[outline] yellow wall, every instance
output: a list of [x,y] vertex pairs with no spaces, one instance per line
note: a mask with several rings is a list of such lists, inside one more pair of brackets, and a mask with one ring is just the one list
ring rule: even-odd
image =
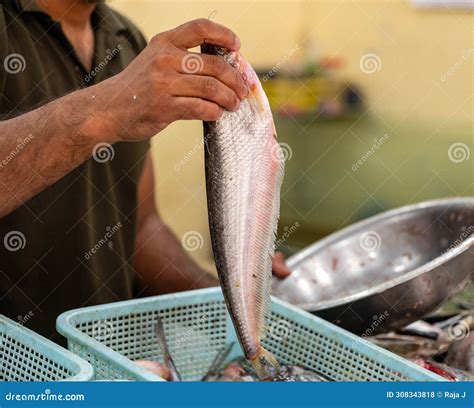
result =
[[[113,0],[108,3],[131,18],[143,31],[148,38],[154,34],[174,27],[188,20],[208,16],[216,9],[214,21],[227,25],[239,34],[242,41],[244,54],[255,66],[270,67],[278,62],[297,44],[303,49],[303,43],[310,38],[324,54],[340,56],[347,62],[342,74],[361,85],[374,115],[395,117],[400,120],[411,119],[434,123],[444,126],[466,126],[472,114],[472,37],[473,13],[420,11],[415,9],[406,1],[332,1],[328,0],[308,1],[151,1]],[[208,234],[204,184],[202,138],[202,127],[200,122],[181,122],[175,124],[153,139],[153,148],[157,187],[156,198],[163,216],[179,237],[188,231],[198,231],[204,238],[205,246],[192,254],[212,269]],[[380,70],[372,74],[364,74],[360,68],[360,58],[366,53],[375,53],[381,60]],[[440,78],[457,64],[456,71],[443,82]]]
[[[471,121],[473,109],[472,93],[473,87],[473,12],[438,10],[432,11],[416,9],[407,0],[376,1],[352,1],[318,0],[304,2],[305,27],[310,31],[310,37],[317,41],[327,53],[343,57],[347,63],[344,73],[363,86],[369,105],[374,105],[375,112],[395,116],[401,120],[405,117],[442,123],[446,121],[455,126]],[[375,53],[381,60],[380,70],[372,74],[364,74],[360,68],[360,58],[367,53]],[[455,72],[444,81],[443,77],[452,66]]]
[[[108,3],[125,13],[150,37],[155,33],[167,30],[194,18],[207,17],[215,10],[214,20],[233,28],[242,39],[244,54],[256,66],[272,66],[297,44],[304,48],[304,42],[310,39],[326,54],[340,56],[347,62],[343,73],[364,86],[369,104],[375,104],[376,111],[405,117],[411,110],[414,117],[427,120],[467,121],[472,111],[473,36],[474,20],[472,12],[452,10],[431,11],[413,8],[409,0],[316,0],[257,1],[166,1],[112,0]],[[360,68],[360,59],[366,53],[376,53],[381,59],[381,69],[373,74],[364,74]],[[455,72],[442,81],[451,67]]]

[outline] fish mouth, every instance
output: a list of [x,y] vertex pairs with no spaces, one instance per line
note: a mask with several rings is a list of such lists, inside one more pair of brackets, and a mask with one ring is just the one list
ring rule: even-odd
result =
[[259,379],[264,381],[268,381],[276,378],[281,372],[281,368],[279,363],[273,354],[268,351],[264,348],[260,346],[255,357],[249,360],[256,372]]
[[257,346],[256,346],[246,350],[246,358],[251,361],[256,359],[258,357],[259,353],[260,345],[259,345]]

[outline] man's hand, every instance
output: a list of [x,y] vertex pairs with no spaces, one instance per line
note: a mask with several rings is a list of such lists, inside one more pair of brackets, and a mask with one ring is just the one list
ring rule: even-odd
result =
[[117,119],[111,121],[118,140],[132,141],[151,137],[176,120],[185,119],[195,119],[209,121],[217,120],[221,116],[223,109],[235,111],[249,91],[240,73],[220,57],[188,52],[186,49],[201,45],[206,42],[222,46],[231,50],[238,50],[240,46],[239,38],[229,29],[205,19],[200,19],[185,24],[172,30],[156,35],[142,53],[122,72],[104,83],[107,87],[108,103],[112,116]]
[[277,277],[282,279],[288,277],[291,273],[291,272],[285,263],[285,259],[283,253],[279,252],[275,252],[274,256],[272,260],[272,266],[273,274]]
[[8,165],[0,169],[1,188],[0,197],[0,219],[35,195],[58,180],[89,158],[97,143],[114,143],[118,141],[134,141],[150,138],[174,121],[181,119],[217,120],[224,109],[235,110],[247,92],[246,86],[239,72],[218,57],[187,52],[187,48],[191,48],[207,42],[223,46],[231,50],[237,50],[240,46],[239,38],[227,28],[206,20],[196,20],[154,37],[140,55],[121,73],[97,84],[73,92],[22,115],[0,122],[0,157],[7,157],[18,148],[21,139],[34,135],[34,140],[23,148]]

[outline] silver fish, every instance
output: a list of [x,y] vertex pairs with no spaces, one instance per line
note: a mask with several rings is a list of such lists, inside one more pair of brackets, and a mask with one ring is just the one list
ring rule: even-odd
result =
[[446,358],[446,363],[453,367],[474,373],[474,332],[470,331],[466,336],[466,337],[455,340],[452,342],[448,350]]
[[[327,382],[332,380],[305,367],[296,365],[289,365],[283,364],[278,374],[274,373],[273,377],[270,381],[277,382]],[[210,381],[258,381],[254,368],[240,358],[238,358],[225,366],[219,375],[215,375]]]
[[279,375],[273,379],[273,381],[296,382],[327,382],[332,381],[324,376],[308,369],[308,368],[302,366],[292,365],[284,365],[281,367],[281,371]]
[[249,95],[242,101],[237,112],[225,111],[218,121],[204,123],[205,137],[205,158],[207,194],[210,232],[214,257],[224,297],[245,356],[254,366],[259,378],[267,378],[267,368],[280,368],[276,358],[261,346],[261,337],[265,329],[265,317],[270,303],[271,271],[271,257],[274,252],[277,224],[279,213],[280,191],[284,170],[283,153],[276,139],[276,133],[268,101],[255,72],[239,52],[229,52],[220,47],[206,44],[201,48],[203,53],[219,55],[241,73],[249,89]]
[[390,333],[366,337],[366,339],[381,347],[382,347],[405,358],[418,358],[416,357],[430,358],[447,350],[449,343],[442,341],[438,341],[423,337],[417,336],[402,335],[391,332]]
[[234,342],[232,342],[226,346],[218,351],[207,373],[203,377],[200,381],[212,381],[219,377],[219,372],[230,353],[234,345]]

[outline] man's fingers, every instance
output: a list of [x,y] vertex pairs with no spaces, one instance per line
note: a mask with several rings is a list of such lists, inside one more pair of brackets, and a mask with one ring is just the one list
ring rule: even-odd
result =
[[230,111],[234,111],[237,110],[240,104],[240,100],[234,91],[215,78],[210,76],[188,75],[179,75],[179,79],[173,83],[169,90],[172,95],[179,96],[196,97],[213,102]]
[[236,35],[229,29],[223,26],[206,19],[198,19],[184,24],[168,32],[169,39],[178,47],[185,49],[192,48],[200,45],[204,43],[208,43],[222,46],[232,51],[237,51],[240,47],[240,41]]
[[211,121],[215,121],[219,119],[222,114],[223,110],[220,106],[213,102],[197,98],[187,97],[177,97],[176,100],[176,109],[179,114],[179,119],[194,120]]
[[248,87],[239,71],[226,62],[225,62],[223,58],[218,56],[186,52],[182,54],[180,66],[176,68],[182,73],[209,76],[214,77],[226,85],[234,91],[241,100],[248,94]]
[[291,272],[287,266],[286,267],[284,256],[281,252],[276,252],[274,255],[272,262],[272,266],[273,274],[278,277],[281,278],[285,278],[291,274]]

